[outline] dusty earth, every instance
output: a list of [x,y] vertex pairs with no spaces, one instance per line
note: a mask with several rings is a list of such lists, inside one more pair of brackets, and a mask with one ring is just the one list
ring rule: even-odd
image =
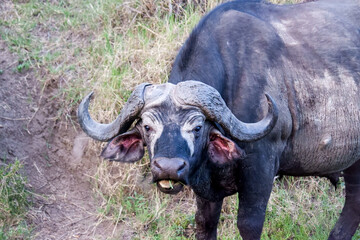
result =
[[[18,73],[15,69],[18,63],[17,57],[10,53],[4,41],[0,40],[0,68],[4,71],[0,76],[0,164],[18,159],[24,164],[24,174],[28,177],[29,188],[33,193],[33,206],[28,216],[29,222],[34,228],[33,233],[36,239],[109,239],[113,237],[114,227],[112,223],[97,220],[97,210],[100,205],[91,189],[91,185],[89,176],[93,175],[99,160],[96,156],[92,157],[87,148],[89,140],[79,129],[77,125],[62,121],[58,116],[60,105],[51,98],[58,92],[56,81],[46,83],[44,88],[33,71],[29,70],[23,73]],[[72,117],[76,121],[75,112]]]

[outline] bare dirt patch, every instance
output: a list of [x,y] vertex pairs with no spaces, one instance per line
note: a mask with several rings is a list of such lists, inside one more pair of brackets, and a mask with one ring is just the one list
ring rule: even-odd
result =
[[99,203],[95,198],[89,179],[94,173],[97,165],[98,158],[90,155],[86,148],[90,139],[80,132],[77,127],[63,121],[58,116],[59,104],[52,99],[57,93],[58,89],[55,80],[47,83],[43,86],[35,76],[32,70],[21,73],[14,70],[18,62],[17,57],[9,51],[4,41],[0,40],[0,68],[3,72],[0,76],[0,163],[4,164],[19,159],[24,164],[24,173],[27,177],[29,182],[29,188],[33,193],[33,206],[29,214],[29,221],[34,228],[34,235],[36,239],[106,239],[110,238],[114,228],[111,223],[101,222],[97,219],[97,210]]

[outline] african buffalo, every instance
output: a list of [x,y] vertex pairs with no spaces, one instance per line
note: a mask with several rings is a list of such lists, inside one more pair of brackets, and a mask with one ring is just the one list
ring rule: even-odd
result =
[[[360,223],[360,20],[360,0],[354,0],[325,0],[293,5],[277,5],[253,1],[235,1],[220,5],[204,17],[193,31],[176,57],[168,83],[159,85],[142,84],[137,87],[115,121],[109,124],[99,124],[90,118],[88,108],[91,94],[84,98],[77,113],[81,127],[92,138],[102,141],[110,141],[101,154],[106,159],[124,162],[133,162],[141,159],[146,145],[150,156],[153,178],[161,192],[174,194],[180,191],[184,185],[189,185],[197,195],[197,208],[196,219],[198,239],[216,239],[216,230],[224,197],[239,193],[238,226],[242,238],[246,240],[260,239],[267,205],[275,175],[305,176],[310,175],[327,177],[333,180],[342,172],[345,180],[346,192],[346,201],[340,217],[328,239],[351,239]],[[136,121],[136,125],[130,130],[131,124]]]

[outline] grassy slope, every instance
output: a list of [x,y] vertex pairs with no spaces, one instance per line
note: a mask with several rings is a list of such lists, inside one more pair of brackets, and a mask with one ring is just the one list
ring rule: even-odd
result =
[[[148,0],[128,1],[113,0],[91,1],[62,0],[52,1],[29,0],[20,2],[14,1],[13,8],[0,18],[0,27],[1,37],[7,41],[12,50],[18,53],[20,60],[15,67],[19,72],[31,67],[37,69],[38,76],[44,84],[53,80],[57,81],[61,90],[55,100],[63,102],[63,110],[58,114],[72,120],[73,111],[81,98],[91,89],[95,90],[96,98],[92,105],[93,116],[100,121],[108,121],[116,116],[126,100],[134,86],[142,82],[161,83],[167,80],[173,58],[179,48],[206,10],[211,9],[217,4],[216,0],[210,0],[201,6],[181,8],[179,4],[171,4],[167,1],[152,1]],[[105,162],[99,167],[98,172],[93,178],[94,188],[103,202],[99,210],[99,218],[104,219],[112,219],[116,225],[121,224],[125,226],[123,232],[113,234],[118,237],[131,235],[133,239],[194,239],[194,216],[195,210],[194,197],[191,191],[187,190],[176,196],[169,196],[158,192],[154,186],[149,185],[149,162],[145,159],[133,165],[124,165]],[[325,239],[334,223],[343,204],[343,185],[336,192],[326,180],[315,178],[294,179],[288,178],[281,182],[276,182],[267,213],[263,239]],[[218,231],[222,239],[240,239],[236,226],[237,196],[226,198]],[[99,152],[101,144],[92,142],[95,152]],[[359,232],[355,239],[360,237]]]

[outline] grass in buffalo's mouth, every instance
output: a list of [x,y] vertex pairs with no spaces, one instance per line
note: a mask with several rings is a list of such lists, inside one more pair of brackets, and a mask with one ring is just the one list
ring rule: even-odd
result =
[[158,181],[158,184],[163,188],[168,189],[172,189],[175,187],[172,185],[177,183],[177,182],[170,180],[160,180],[162,181]]

